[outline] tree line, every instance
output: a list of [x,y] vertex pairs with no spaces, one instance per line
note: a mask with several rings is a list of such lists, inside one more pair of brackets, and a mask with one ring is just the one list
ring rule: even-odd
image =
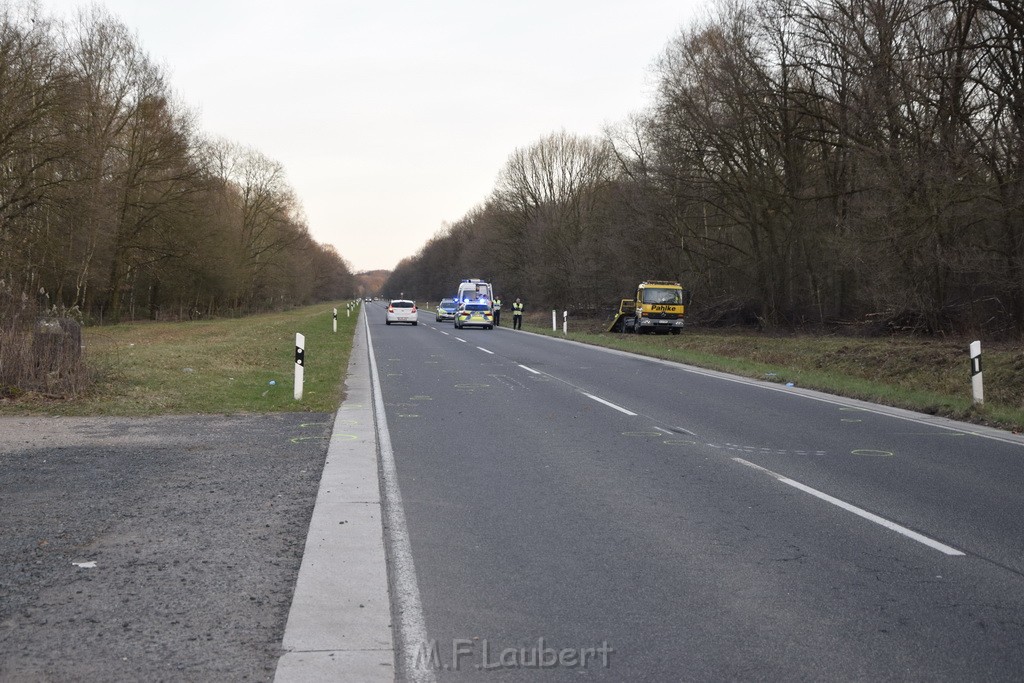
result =
[[938,334],[971,331],[1003,336],[1024,333],[1024,6],[1017,0],[719,0],[702,19],[685,27],[667,44],[655,68],[657,89],[648,109],[594,137],[557,131],[511,154],[488,197],[461,219],[445,227],[394,271],[384,288],[430,298],[450,295],[462,277],[490,278],[505,299],[515,296],[542,308],[609,309],[642,279],[680,279],[694,294],[692,314],[705,323],[752,323],[767,326],[837,325]]
[[287,182],[283,166],[255,149],[200,133],[194,116],[175,101],[165,71],[150,58],[125,26],[96,6],[65,22],[42,16],[37,4],[0,5],[0,296],[16,307],[20,301],[58,311],[76,310],[88,321],[237,314],[352,296],[355,281],[348,265],[335,249],[312,240],[298,198]]

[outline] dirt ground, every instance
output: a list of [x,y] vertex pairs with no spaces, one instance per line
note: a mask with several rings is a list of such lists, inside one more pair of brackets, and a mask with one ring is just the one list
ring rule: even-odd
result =
[[268,681],[273,676],[330,434],[330,415],[286,412],[272,415],[131,418],[0,418],[0,681],[198,681]]

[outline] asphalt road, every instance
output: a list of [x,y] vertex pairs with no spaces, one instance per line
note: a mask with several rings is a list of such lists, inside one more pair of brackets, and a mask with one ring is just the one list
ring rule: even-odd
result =
[[370,306],[369,320],[427,630],[422,665],[443,680],[513,678],[637,680],[832,679],[1020,680],[1024,675],[1024,540],[1019,528],[1024,515],[1024,441],[1011,435],[766,383],[754,382],[502,329],[457,331],[422,314],[419,326],[385,326],[382,308]]
[[294,413],[274,415],[125,418],[0,418],[0,681],[267,681],[273,678],[332,425],[332,415]]
[[[397,671],[417,680],[567,679],[640,680],[860,679],[1018,680],[1024,677],[1021,535],[1024,439],[1004,433],[501,329],[456,331],[425,316],[419,327],[385,326],[380,305],[367,307],[387,426],[386,444],[398,474],[415,575],[426,633],[417,645],[420,668]],[[271,416],[60,419],[0,418],[0,681],[268,680],[273,677],[330,434],[332,415],[291,414]],[[393,593],[395,624],[408,621]],[[408,589],[392,572],[392,589]]]

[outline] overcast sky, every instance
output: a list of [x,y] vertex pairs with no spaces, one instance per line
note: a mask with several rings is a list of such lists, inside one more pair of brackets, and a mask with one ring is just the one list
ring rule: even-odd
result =
[[[137,34],[139,44],[166,70],[179,100],[197,113],[204,132],[252,147],[284,165],[290,184],[300,199],[314,240],[334,245],[356,271],[393,268],[401,258],[413,255],[446,223],[455,222],[487,199],[509,154],[559,130],[593,136],[649,104],[654,83],[652,65],[674,35],[706,9],[708,0],[280,0],[105,0],[99,3]],[[69,16],[85,3],[71,0],[39,0],[47,15]]]

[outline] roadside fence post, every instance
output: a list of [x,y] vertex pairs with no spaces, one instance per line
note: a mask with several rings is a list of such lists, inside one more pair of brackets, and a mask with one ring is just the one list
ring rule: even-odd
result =
[[981,356],[981,343],[979,339],[970,344],[971,368],[973,399],[973,403],[979,406],[983,404],[983,386]]
[[294,400],[301,400],[303,393],[304,365],[304,354],[305,340],[304,335],[300,333],[296,333],[295,346],[295,361],[294,384]]

